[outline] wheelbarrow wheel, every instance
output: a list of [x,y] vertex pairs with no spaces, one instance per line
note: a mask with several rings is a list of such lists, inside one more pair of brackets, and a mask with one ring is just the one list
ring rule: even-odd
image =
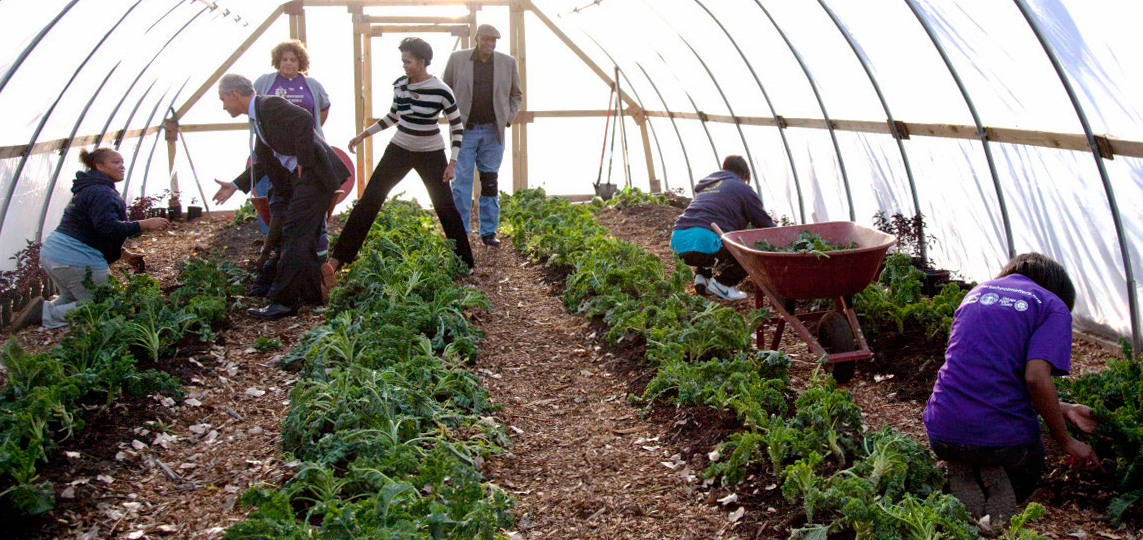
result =
[[[857,350],[857,345],[855,337],[846,317],[836,312],[832,312],[822,317],[818,326],[817,335],[819,341],[828,353],[838,353],[851,352]],[[830,364],[833,377],[837,383],[847,383],[854,374],[856,361],[844,361]]]

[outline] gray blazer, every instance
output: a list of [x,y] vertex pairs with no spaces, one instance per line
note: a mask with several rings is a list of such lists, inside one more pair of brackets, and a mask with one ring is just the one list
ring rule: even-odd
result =
[[[499,140],[503,145],[505,127],[510,125],[520,108],[523,98],[516,61],[512,56],[493,51],[494,69],[493,94],[493,106],[497,122]],[[474,69],[473,64],[476,59],[475,48],[457,51],[451,54],[440,79],[453,90],[461,117],[462,122],[467,122],[472,102]]]

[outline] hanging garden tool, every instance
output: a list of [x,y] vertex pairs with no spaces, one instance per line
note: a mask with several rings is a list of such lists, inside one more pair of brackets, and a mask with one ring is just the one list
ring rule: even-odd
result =
[[[616,190],[616,186],[610,182],[610,159],[609,162],[608,178],[607,183],[602,183],[603,163],[605,154],[607,153],[608,130],[612,128],[610,121],[612,106],[615,95],[615,87],[613,86],[609,96],[609,103],[606,116],[605,127],[601,152],[599,170],[596,181],[593,185],[595,194],[605,200],[609,200],[614,194]],[[613,145],[615,138],[613,134],[611,138]]]

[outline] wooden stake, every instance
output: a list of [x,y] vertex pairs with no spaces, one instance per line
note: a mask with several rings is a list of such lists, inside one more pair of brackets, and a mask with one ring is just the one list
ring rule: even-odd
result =
[[[521,90],[523,94],[520,110],[526,114],[528,97],[527,82],[527,62],[524,3],[519,3],[511,7],[512,22],[514,27],[512,35],[516,51],[515,57],[517,61]],[[514,139],[519,148],[518,157],[514,164],[513,185],[513,192],[528,188],[529,184],[528,173],[528,123],[524,122],[514,123],[513,132],[518,134]]]
[[[368,30],[368,25],[359,23],[357,18],[363,15],[363,9],[359,6],[351,6],[347,9],[354,18],[352,30],[353,44],[354,86],[355,134],[364,130],[365,126],[363,91],[363,41]],[[355,154],[357,194],[360,198],[364,192],[366,168],[364,149],[359,148]]]
[[[363,35],[363,55],[362,72],[363,114],[367,124],[369,119],[374,117],[373,106],[373,82],[372,37]],[[364,151],[365,170],[367,174],[371,173],[374,163],[374,154],[375,146],[373,137],[368,137],[359,151]]]

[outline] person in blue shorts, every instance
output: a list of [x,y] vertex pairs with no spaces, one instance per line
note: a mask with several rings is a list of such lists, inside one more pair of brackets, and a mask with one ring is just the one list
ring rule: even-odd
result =
[[[701,180],[695,187],[695,196],[686,209],[677,219],[674,225],[670,243],[671,247],[695,272],[694,287],[697,294],[704,295],[708,292],[721,299],[732,301],[744,299],[748,296],[735,287],[748,275],[722,244],[721,239],[712,229],[711,223],[717,223],[724,233],[750,227],[761,228],[774,226],[774,222],[764,209],[760,198],[750,186],[750,169],[743,156],[731,155],[724,159],[722,169]],[[718,278],[713,277],[715,266],[721,269]]]

